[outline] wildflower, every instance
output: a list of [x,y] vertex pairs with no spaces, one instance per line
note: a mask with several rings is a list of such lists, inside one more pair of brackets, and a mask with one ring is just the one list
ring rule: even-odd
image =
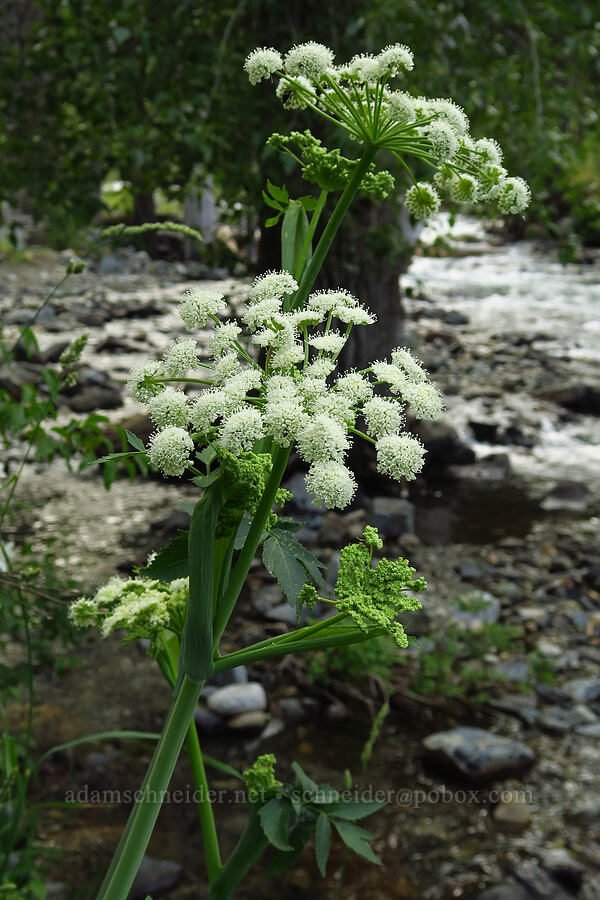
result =
[[469,203],[473,203],[477,198],[477,191],[478,187],[477,180],[471,175],[463,173],[454,177],[449,183],[451,199],[456,202],[464,204]]
[[192,402],[189,412],[189,418],[194,429],[202,433],[205,433],[226,408],[226,397],[224,392],[219,390],[212,389],[205,391],[197,398]]
[[440,200],[439,196],[433,187],[428,182],[419,182],[409,188],[405,197],[405,205],[411,214],[417,219],[426,219],[438,211],[440,204]]
[[376,316],[370,312],[360,304],[354,306],[344,306],[340,305],[335,307],[332,312],[333,316],[345,324],[356,326],[359,325],[370,325],[376,323]]
[[325,357],[323,358],[317,358],[304,369],[305,376],[312,378],[325,379],[335,370],[336,364],[330,359]]
[[268,297],[251,305],[247,305],[242,313],[241,318],[250,330],[254,330],[262,326],[270,324],[275,316],[281,312],[281,300],[275,297]]
[[309,345],[316,349],[327,353],[338,354],[346,343],[347,337],[336,332],[328,332],[322,335],[318,335],[309,339]]
[[211,353],[214,358],[218,358],[231,352],[234,344],[241,333],[241,329],[235,322],[227,321],[216,326],[211,335],[209,344]]
[[401,369],[407,378],[414,383],[419,383],[427,380],[427,373],[423,367],[410,352],[407,348],[397,348],[391,352],[391,360],[393,365]]
[[194,443],[188,432],[180,426],[170,425],[153,434],[150,439],[149,447],[147,452],[149,461],[152,466],[162,471],[164,475],[181,476],[184,472],[189,461],[189,455],[194,449]]
[[250,83],[254,85],[258,83],[262,80],[268,78],[283,67],[283,61],[280,53],[272,48],[259,48],[249,54],[244,63],[244,68],[248,75]]
[[334,290],[317,291],[311,294],[308,299],[308,307],[326,315],[336,309],[347,307],[354,307],[358,304],[358,300],[346,290],[340,289]]
[[484,163],[490,163],[496,166],[500,166],[502,162],[503,156],[502,150],[498,142],[491,138],[483,138],[476,141],[473,150],[480,155],[481,159]]
[[438,160],[445,161],[453,159],[458,148],[458,141],[454,131],[448,122],[438,119],[430,123],[425,129],[425,133],[430,143],[431,154]]
[[297,446],[299,455],[305,460],[312,463],[323,460],[334,459],[341,461],[345,452],[349,446],[347,435],[345,430],[337,420],[323,414],[320,414],[310,421],[297,436]]
[[390,116],[401,124],[412,122],[416,119],[416,114],[414,98],[406,92],[400,91],[394,91],[387,94],[385,98],[385,105]]
[[308,377],[305,376],[297,381],[297,390],[307,402],[311,405],[320,397],[327,393],[328,387],[326,380],[324,378]]
[[363,405],[363,412],[367,425],[367,433],[373,437],[379,438],[387,434],[393,434],[397,433],[402,423],[403,418],[400,405],[397,401],[381,397],[373,397]]
[[399,481],[403,478],[409,481],[414,479],[423,466],[425,449],[418,440],[408,435],[384,435],[376,442],[377,462],[377,468],[379,472]]
[[237,456],[244,450],[250,450],[254,444],[264,436],[263,418],[259,410],[249,407],[245,407],[229,415],[224,422],[218,438],[218,445]]
[[309,492],[315,495],[315,503],[323,503],[326,507],[343,509],[350,504],[356,492],[357,486],[352,472],[338,461],[324,460],[312,465],[305,478],[306,487]]
[[70,605],[68,613],[69,617],[76,627],[81,628],[87,627],[96,623],[99,612],[96,602],[90,598],[83,596]]
[[286,109],[305,109],[308,104],[306,100],[315,98],[315,91],[310,81],[306,77],[299,75],[292,83],[283,78],[279,82],[276,91],[276,96],[282,101],[283,105]]
[[249,768],[243,771],[243,776],[250,801],[264,800],[265,794],[282,785],[282,783],[275,778],[274,769],[277,760],[273,754],[264,754],[259,756],[253,765]]
[[151,419],[158,428],[162,428],[168,425],[176,425],[182,427],[186,426],[189,421],[189,410],[188,399],[182,391],[177,391],[168,389],[162,392],[151,399],[149,403],[149,414]]
[[498,195],[498,204],[500,211],[506,214],[513,214],[521,212],[529,205],[531,194],[529,187],[525,181],[518,177],[511,177],[504,180]]
[[150,401],[152,397],[165,389],[165,384],[155,379],[164,377],[164,373],[157,362],[148,360],[139,364],[131,370],[127,385],[129,393],[133,399],[146,403]]
[[178,378],[182,377],[190,370],[198,366],[198,347],[196,341],[190,338],[184,338],[172,342],[168,348],[164,356],[164,363],[165,373],[172,378]]
[[211,373],[211,380],[213,384],[220,384],[229,379],[239,374],[241,370],[241,366],[238,357],[237,352],[234,350],[221,356],[216,360]]
[[380,78],[381,70],[381,63],[377,58],[369,54],[361,54],[354,57],[349,63],[346,68],[349,77],[356,82],[370,84],[374,83]]
[[407,46],[400,44],[395,44],[387,47],[378,54],[377,59],[379,66],[379,78],[385,78],[394,77],[403,70],[410,71],[414,68],[414,57],[412,52]]
[[367,525],[364,530],[363,534],[363,538],[366,544],[376,549],[383,549],[383,541],[380,537],[376,527]]
[[487,163],[479,169],[478,176],[478,196],[487,200],[492,200],[500,196],[507,172],[502,166],[493,163]]
[[277,397],[274,400],[268,399],[265,406],[263,419],[266,431],[278,445],[285,447],[289,446],[299,432],[305,428],[309,421],[301,406],[293,398]]
[[284,63],[286,72],[293,76],[303,76],[313,81],[319,81],[328,69],[332,68],[334,56],[333,51],[324,45],[316,42],[309,42],[292,47],[286,55]]
[[296,343],[292,343],[281,347],[271,356],[270,367],[274,370],[287,370],[294,365],[302,362],[304,358],[304,349],[303,345]]
[[336,392],[327,392],[315,400],[312,411],[315,415],[324,415],[336,421],[345,428],[349,424],[353,425],[355,420],[356,416],[351,403],[346,397]]
[[457,137],[463,137],[468,134],[469,128],[469,121],[463,109],[453,101],[449,99],[435,98],[428,101],[428,105],[430,112],[434,113],[446,122],[452,129]]
[[357,403],[366,399],[373,394],[373,390],[371,384],[363,375],[355,371],[350,371],[336,379],[336,389],[353,403]]
[[403,399],[407,402],[413,414],[418,418],[435,420],[440,416],[443,410],[443,400],[437,388],[432,383],[424,383],[416,384],[407,381],[402,392]]
[[258,302],[268,299],[275,299],[279,300],[288,294],[294,293],[298,288],[298,284],[294,278],[286,271],[270,271],[255,279],[250,291],[249,297],[252,302]]
[[202,288],[194,288],[184,292],[182,301],[179,306],[179,314],[185,325],[190,328],[204,326],[207,320],[225,307],[224,295],[220,292]]

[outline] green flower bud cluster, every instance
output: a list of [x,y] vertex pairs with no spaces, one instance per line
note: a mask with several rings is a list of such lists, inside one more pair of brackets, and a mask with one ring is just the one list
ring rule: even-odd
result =
[[278,781],[275,777],[275,773],[276,757],[272,754],[264,754],[259,756],[252,766],[243,771],[243,776],[250,801],[254,802],[265,799],[265,795],[272,792],[277,788],[282,786],[282,782]]

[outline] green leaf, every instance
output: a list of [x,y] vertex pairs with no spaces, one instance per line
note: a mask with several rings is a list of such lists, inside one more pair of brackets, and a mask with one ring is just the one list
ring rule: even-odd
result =
[[326,868],[331,846],[331,826],[326,814],[322,812],[319,816],[316,827],[315,836],[315,853],[317,865],[322,876],[326,878]]
[[[286,211],[283,219],[281,235],[282,261],[282,268],[288,272],[293,273],[295,270],[295,264],[297,256],[299,239],[298,232],[301,228],[301,219],[302,207],[297,201],[292,201]],[[302,242],[300,239],[300,246]]]
[[288,203],[289,197],[288,191],[285,186],[279,187],[275,185],[269,180],[267,180],[267,186],[270,193],[274,198],[284,204]]
[[154,558],[148,565],[140,570],[142,575],[165,582],[178,578],[188,577],[188,531],[180,530],[177,536],[170,541]]
[[265,191],[262,191],[262,196],[265,203],[267,205],[271,208],[280,212],[284,211],[282,205],[268,196]]
[[32,771],[38,769],[43,762],[52,755],[58,752],[75,747],[82,744],[106,740],[125,739],[148,740],[158,741],[161,735],[154,733],[143,732],[131,730],[113,730],[89,735],[66,742],[52,747],[36,760],[32,767]]
[[214,469],[214,471],[207,475],[202,475],[196,476],[191,479],[192,483],[204,488],[208,487],[215,482],[220,478],[222,473],[220,468]]
[[376,812],[385,806],[386,802],[368,801],[353,800],[351,801],[341,801],[327,805],[327,815],[347,821],[357,821]]
[[319,789],[317,784],[306,774],[297,762],[292,762],[291,767],[296,777],[296,785],[299,791],[304,795],[303,798],[306,802],[309,797],[313,797],[317,794]]
[[259,816],[262,828],[270,843],[280,851],[291,851],[294,849],[289,842],[288,837],[288,827],[291,810],[288,802],[279,798],[273,798],[264,805],[259,811]]
[[125,431],[128,442],[132,446],[137,450],[138,450],[144,453],[146,449],[143,443],[139,437],[128,430]]
[[291,550],[288,543],[275,534],[269,534],[263,545],[263,561],[267,570],[277,581],[286,595],[289,603],[294,606],[301,590],[307,579],[306,571],[302,563],[297,560],[295,552]]
[[209,443],[202,451],[197,454],[197,458],[207,467],[213,462],[217,455],[215,448]]
[[317,207],[318,203],[317,199],[310,195],[306,195],[298,198],[298,202],[302,204],[302,205],[306,212],[314,210]]
[[344,844],[353,852],[360,856],[377,865],[381,865],[381,862],[374,853],[367,841],[375,836],[356,825],[350,823],[333,819],[333,823]]
[[97,459],[93,460],[91,464],[96,464],[110,462],[116,460],[121,460],[127,458],[132,458],[141,455],[140,451],[124,451],[126,452],[113,453]]
[[203,753],[202,758],[205,765],[230,775],[242,781],[244,781],[243,775],[237,770],[231,766],[213,757]]
[[270,217],[266,220],[265,221],[265,227],[267,228],[274,227],[279,221],[281,217],[282,213],[279,213],[278,215]]

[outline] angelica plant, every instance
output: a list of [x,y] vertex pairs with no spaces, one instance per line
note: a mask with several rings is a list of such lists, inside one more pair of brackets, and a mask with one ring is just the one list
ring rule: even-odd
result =
[[[269,142],[298,161],[303,174],[320,192],[295,199],[269,182],[264,201],[276,211],[270,224],[281,223],[282,269],[257,276],[237,317],[225,318],[227,302],[220,290],[198,286],[183,293],[179,308],[181,320],[190,332],[208,329],[208,356],[202,355],[194,335],[173,341],[162,358],[143,361],[129,376],[131,397],[146,405],[155,428],[147,446],[131,435],[132,453],[168,477],[187,477],[201,492],[192,512],[189,529],[156,555],[135,579],[112,581],[91,598],[81,598],[71,610],[78,625],[96,624],[104,634],[123,629],[127,640],[144,636],[173,690],[173,702],[146,779],[99,895],[102,900],[125,900],[154,827],[163,795],[186,737],[194,778],[201,794],[199,808],[211,900],[227,899],[269,844],[288,860],[300,851],[313,832],[318,866],[325,873],[333,825],[346,846],[373,862],[378,862],[368,842],[372,836],[353,823],[378,807],[356,802],[347,807],[336,796],[322,799],[318,786],[294,763],[299,802],[292,786],[280,786],[274,776],[272,759],[262,756],[246,774],[250,811],[248,823],[229,859],[223,863],[193,713],[205,679],[217,672],[272,657],[342,647],[388,634],[401,649],[409,642],[397,615],[418,608],[425,582],[405,560],[373,560],[383,547],[375,528],[367,527],[362,539],[341,551],[339,576],[332,596],[326,596],[320,562],[294,537],[297,524],[280,513],[290,494],[280,487],[292,449],[306,466],[306,486],[317,504],[345,510],[355,497],[358,481],[346,462],[353,442],[362,439],[374,445],[379,473],[400,481],[414,479],[424,466],[424,446],[406,429],[407,417],[436,419],[443,411],[442,399],[420,362],[403,346],[359,371],[339,370],[340,355],[354,328],[376,327],[366,298],[358,298],[344,288],[315,291],[315,281],[346,211],[359,191],[377,199],[394,190],[393,175],[379,168],[377,154],[383,150],[401,163],[411,183],[403,199],[412,216],[426,218],[438,210],[443,192],[457,203],[485,203],[507,215],[523,210],[530,196],[526,183],[503,169],[501,150],[492,139],[471,139],[467,115],[451,101],[412,96],[403,84],[414,64],[411,51],[399,44],[336,66],[332,50],[314,42],[294,47],[284,56],[270,47],[250,53],[244,66],[252,84],[275,77],[277,96],[286,107],[310,111],[347,131],[361,153],[353,160],[325,147],[308,131],[272,136]],[[259,546],[267,570],[278,579],[291,605],[313,609],[318,601],[333,608],[307,626],[225,653],[220,643]],[[329,193],[340,196],[317,241],[318,229]],[[415,161],[431,173],[431,180],[416,180],[411,167]]]

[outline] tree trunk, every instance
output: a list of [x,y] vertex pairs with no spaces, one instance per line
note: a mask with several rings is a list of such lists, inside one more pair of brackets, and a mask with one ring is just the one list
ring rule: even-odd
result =
[[403,316],[399,279],[410,263],[414,250],[414,243],[404,227],[401,205],[395,198],[376,204],[369,197],[355,202],[336,237],[319,280],[318,287],[333,289],[339,287],[347,289],[377,315],[377,325],[354,328],[341,356],[340,369],[365,367],[372,361],[383,358],[402,342]]

